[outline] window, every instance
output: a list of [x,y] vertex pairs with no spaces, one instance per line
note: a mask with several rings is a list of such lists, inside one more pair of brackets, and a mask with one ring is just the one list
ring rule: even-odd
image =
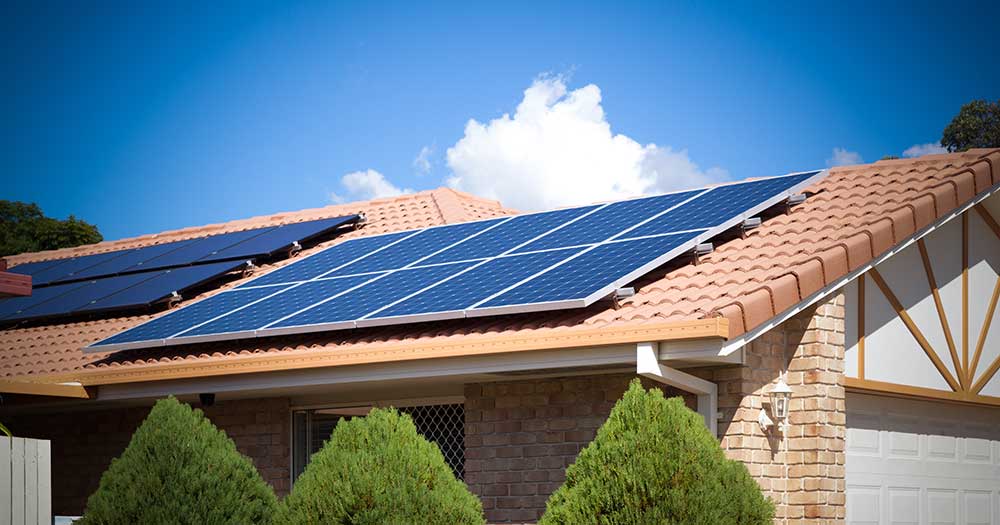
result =
[[[464,479],[464,454],[465,450],[464,437],[464,404],[432,404],[415,406],[397,406],[396,409],[411,416],[418,432],[428,440],[437,445],[458,479]],[[367,415],[373,406],[363,406],[302,410],[293,412],[292,475],[294,481],[303,472],[311,456],[320,449],[329,438],[340,419]]]

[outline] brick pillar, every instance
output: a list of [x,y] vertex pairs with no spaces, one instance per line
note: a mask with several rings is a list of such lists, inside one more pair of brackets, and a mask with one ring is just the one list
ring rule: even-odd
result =
[[[776,524],[843,524],[845,516],[845,396],[843,384],[844,358],[844,295],[837,292],[818,304],[802,312],[754,341],[747,350],[746,366],[715,370],[713,375],[720,388],[719,407],[725,417],[720,425],[722,444],[728,456],[746,463],[751,474],[776,504]],[[756,420],[762,407],[770,409],[769,392],[782,370],[787,370],[787,382],[793,391],[787,435],[783,436],[774,428],[764,433]]]

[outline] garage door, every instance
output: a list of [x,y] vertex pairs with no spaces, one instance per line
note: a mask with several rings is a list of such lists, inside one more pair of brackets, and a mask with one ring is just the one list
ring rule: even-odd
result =
[[847,520],[850,525],[872,524],[915,525],[960,524],[971,525],[1000,525],[1000,409],[928,402],[849,393],[847,397],[846,476]]

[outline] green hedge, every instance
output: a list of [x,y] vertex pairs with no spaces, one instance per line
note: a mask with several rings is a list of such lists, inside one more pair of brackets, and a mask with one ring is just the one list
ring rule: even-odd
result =
[[374,409],[366,417],[340,420],[330,438],[321,450],[313,455],[306,469],[296,482],[291,493],[280,505],[275,522],[285,524],[340,524],[363,525],[390,524],[440,524],[459,525],[484,523],[480,501],[455,477],[438,448],[419,435],[410,417],[393,409]]
[[613,525],[658,524],[771,524],[774,505],[765,497],[742,463],[726,459],[717,440],[707,430],[703,418],[686,407],[680,398],[665,399],[660,389],[645,391],[636,378],[595,437],[567,470],[565,483],[548,499],[546,512],[538,525],[573,525],[590,524]]
[[141,426],[136,430],[129,445],[120,457],[114,460],[102,477],[97,491],[88,499],[86,511],[80,523],[85,525],[112,524],[269,524],[277,503],[273,491],[263,480],[249,459],[239,453],[231,440],[201,413],[171,397],[157,402]]

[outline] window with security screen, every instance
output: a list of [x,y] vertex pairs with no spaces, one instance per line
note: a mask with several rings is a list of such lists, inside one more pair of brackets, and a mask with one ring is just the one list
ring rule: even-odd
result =
[[[458,479],[464,479],[465,444],[464,439],[465,434],[464,427],[465,417],[463,404],[434,404],[430,405],[395,407],[402,413],[406,413],[412,418],[418,432],[429,441],[437,445]],[[371,406],[305,410],[293,412],[293,481],[303,472],[311,456],[322,448],[341,418],[348,419],[365,415],[371,410]]]

